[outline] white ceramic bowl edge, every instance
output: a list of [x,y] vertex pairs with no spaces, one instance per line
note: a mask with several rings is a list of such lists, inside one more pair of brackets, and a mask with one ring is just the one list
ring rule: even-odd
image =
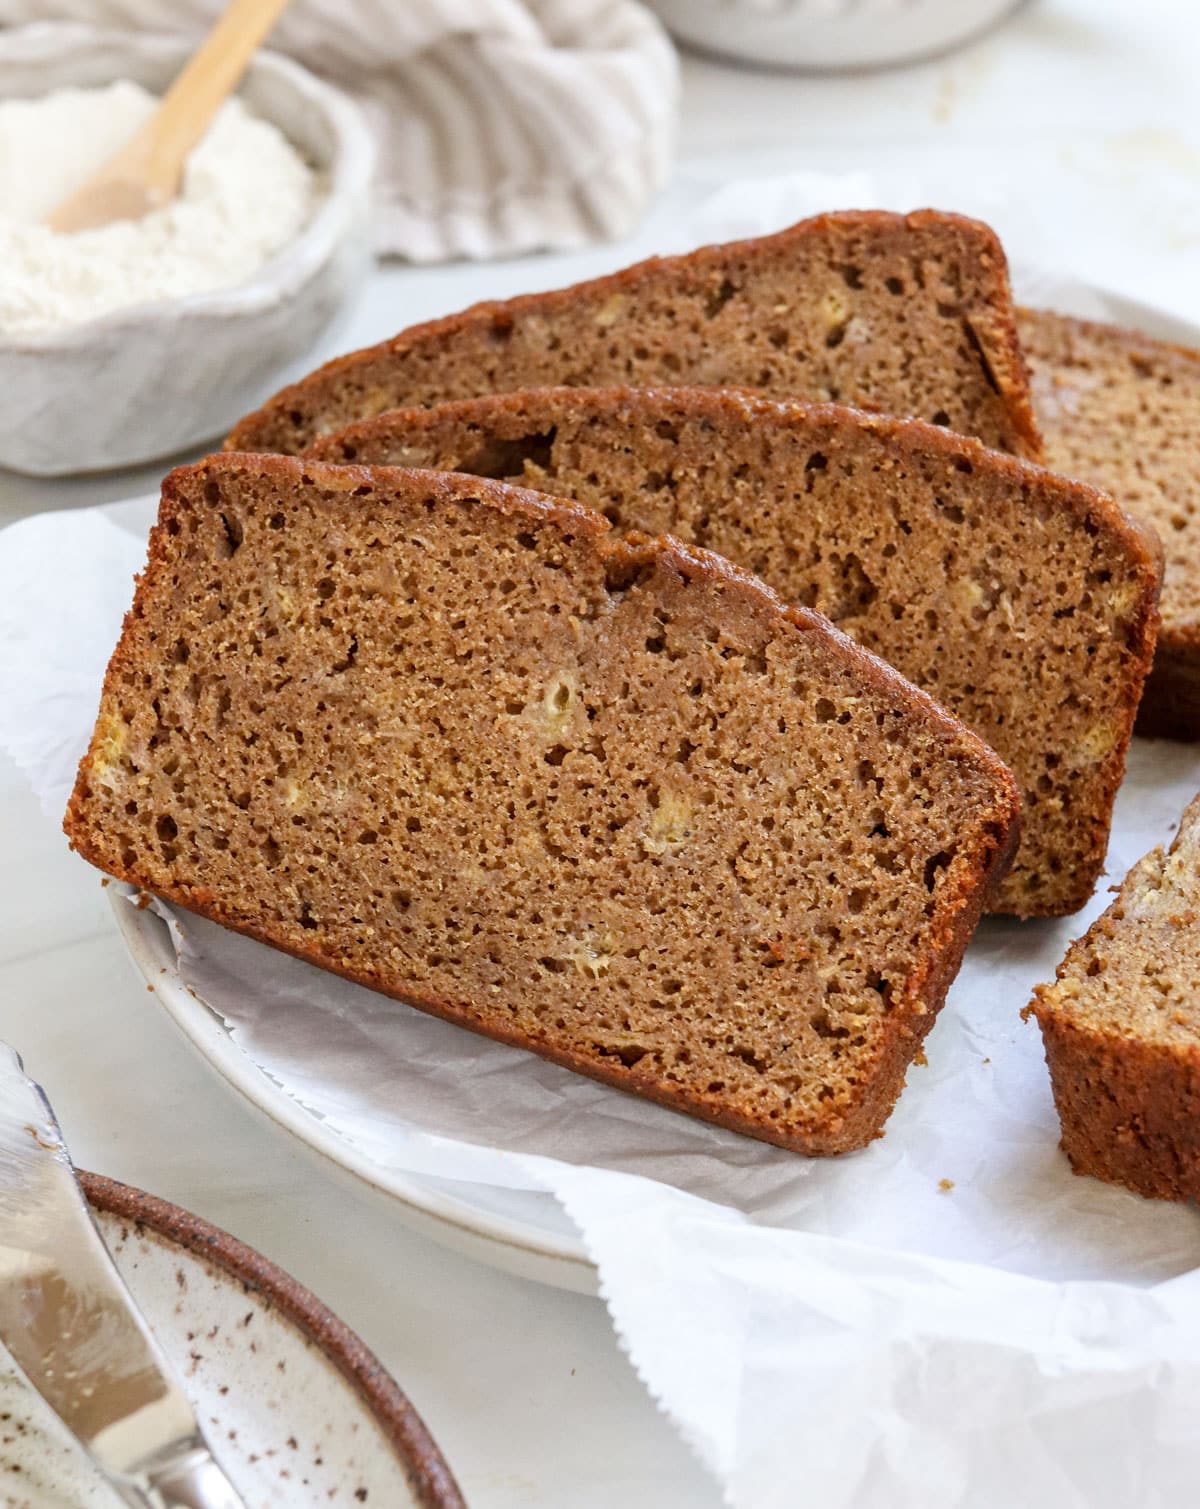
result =
[[649,0],[652,7],[678,39],[709,52],[768,66],[818,70],[878,67],[910,61],[944,51],[965,42],[1015,8],[1021,0]]
[[[368,219],[374,149],[357,106],[286,58],[261,52],[250,66],[240,92],[250,109],[274,123],[313,160],[323,179],[321,198],[305,228],[251,279],[234,287],[125,309],[82,324],[34,336],[0,338],[0,392],[4,393],[5,422],[0,432],[0,465],[35,475],[52,476],[133,465],[191,448],[220,435],[269,393],[310,366],[312,349],[364,279],[370,263]],[[188,45],[180,39],[118,33],[85,26],[40,24],[0,34],[0,97],[33,96],[70,84],[86,86],[125,76],[161,91],[187,57]]]

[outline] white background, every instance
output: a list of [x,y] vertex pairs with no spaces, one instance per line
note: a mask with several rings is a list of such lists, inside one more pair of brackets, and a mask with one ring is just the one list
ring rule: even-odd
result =
[[[177,1201],[241,1236],[314,1288],[375,1349],[405,1387],[441,1442],[474,1509],[524,1505],[714,1507],[719,1497],[663,1420],[620,1355],[601,1306],[498,1274],[436,1248],[334,1181],[232,1098],[178,1036],[124,959],[94,873],[72,857],[10,766],[0,766],[0,1034],[18,1046],[51,1095],[78,1161]],[[801,168],[835,171],[881,165],[962,185],[953,208],[989,209],[1018,256],[1053,259],[1068,269],[1200,319],[1200,119],[1196,112],[1200,17],[1189,0],[1034,0],[999,31],[954,57],[887,74],[826,78],[763,74],[687,59],[679,176],[664,205],[716,171],[771,173]],[[539,263],[417,271],[395,266],[381,272],[335,344],[348,347],[382,337],[414,314],[436,314],[480,298],[619,265],[621,249],[609,247],[541,272]],[[161,467],[146,472],[54,484],[0,475],[0,522],[34,511],[119,498],[152,487]]]

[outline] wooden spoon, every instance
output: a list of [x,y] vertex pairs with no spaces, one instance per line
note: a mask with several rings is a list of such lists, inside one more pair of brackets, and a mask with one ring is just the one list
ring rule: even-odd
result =
[[214,27],[163,97],[157,109],[136,135],[48,216],[46,223],[54,232],[71,233],[121,220],[138,219],[176,198],[187,157],[206,130],[218,108],[238,84],[249,61],[287,4],[289,0],[232,0]]

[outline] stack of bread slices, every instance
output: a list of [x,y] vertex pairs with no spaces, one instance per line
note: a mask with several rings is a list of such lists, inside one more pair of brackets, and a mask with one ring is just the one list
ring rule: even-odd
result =
[[[1200,490],[1189,447],[1200,396],[1200,357],[1114,330],[1013,307],[1002,247],[978,222],[933,212],[828,214],[770,237],[650,261],[578,287],[475,307],[326,365],[238,424],[221,455],[172,473],[65,824],[75,848],[108,873],[414,1005],[683,1111],[805,1153],[843,1153],[878,1136],[984,911],[1045,918],[1076,912],[1096,887],[1133,725],[1186,738],[1200,731]],[[1152,1010],[1097,985],[1076,944],[1059,983],[1038,996],[1069,1151],[1078,1166],[1162,1195],[1200,1192],[1200,1162],[1175,1131],[1200,1083],[1200,1032],[1151,1030]],[[1124,924],[1111,923],[1105,957],[1121,953]],[[1192,933],[1180,926],[1162,947],[1185,951]],[[1181,867],[1156,860],[1159,892]]]

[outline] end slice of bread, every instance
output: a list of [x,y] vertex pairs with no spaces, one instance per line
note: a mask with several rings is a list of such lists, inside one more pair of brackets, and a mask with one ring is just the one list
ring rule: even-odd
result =
[[932,695],[996,749],[1022,785],[1022,843],[1014,866],[993,904],[1026,916],[1070,913],[1086,902],[1103,867],[1114,798],[1155,641],[1159,544],[1098,491],[926,424],[869,416],[838,406],[785,405],[715,390],[591,390],[574,388],[536,391],[387,414],[324,439],[313,452],[330,460],[431,467],[505,479],[584,502],[624,529],[670,534],[717,551],[760,576],[787,601],[817,609]]
[[841,1153],[877,1136],[955,973],[985,898],[1013,850],[1018,797],[1011,775],[977,737],[817,615],[791,607],[729,563],[669,540],[626,542],[591,511],[489,481],[230,454],[169,475],[145,573],[106,678],[98,720],[65,821],[74,848],[109,873],[379,991],[677,1109],[806,1153]]
[[845,402],[862,408],[924,419],[976,437],[994,448],[1034,457],[1041,451],[1016,330],[1004,253],[992,230],[978,222],[932,210],[903,216],[874,211],[818,216],[775,235],[643,262],[621,272],[562,290],[491,303],[404,332],[387,342],[333,361],[278,395],[234,429],[226,448],[300,454],[320,436],[381,411],[537,386],[660,385],[728,386],[766,391],[770,396]]
[[1200,464],[1196,450],[1200,423],[1200,353],[1108,325],[1028,309],[1019,311],[1019,330],[1033,374],[1034,403],[1045,441],[1047,465],[1102,487],[1123,507],[1156,529],[1164,546],[1165,565],[1158,644],[1138,720],[1138,732],[1192,741],[1200,738]]
[[1152,850],[1129,871],[1113,903],[1082,938],[1072,943],[1053,984],[1040,986],[1025,1015],[1035,1015],[1041,1028],[1062,1130],[1062,1144],[1076,1172],[1124,1185],[1150,1198],[1200,1200],[1200,801],[1198,797],[1186,810],[1171,848]]

